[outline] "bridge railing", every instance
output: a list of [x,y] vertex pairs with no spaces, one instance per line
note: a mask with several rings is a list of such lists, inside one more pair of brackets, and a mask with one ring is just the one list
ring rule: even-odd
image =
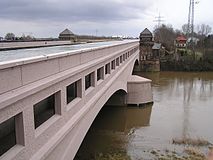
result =
[[[100,88],[104,86],[111,77],[118,72],[120,68],[137,54],[139,49],[138,42],[132,42],[123,44],[92,49],[88,49],[74,52],[65,52],[59,55],[57,54],[46,57],[40,57],[7,63],[0,65],[0,129],[4,131],[6,125],[6,132],[12,133],[16,140],[13,142],[12,147],[8,152],[3,151],[6,160],[12,155],[16,158],[23,156],[28,160],[31,156],[36,153],[36,158],[42,155],[38,150],[65,125],[67,121],[74,117],[80,109],[78,106],[82,106],[92,98],[94,92],[97,92]],[[0,138],[4,137],[6,135],[0,135]]]

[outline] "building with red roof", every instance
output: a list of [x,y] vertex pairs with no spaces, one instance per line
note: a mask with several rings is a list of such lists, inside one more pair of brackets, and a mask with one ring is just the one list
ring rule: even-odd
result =
[[177,37],[175,41],[175,46],[178,48],[185,48],[186,47],[187,41],[186,37],[183,35],[181,35]]

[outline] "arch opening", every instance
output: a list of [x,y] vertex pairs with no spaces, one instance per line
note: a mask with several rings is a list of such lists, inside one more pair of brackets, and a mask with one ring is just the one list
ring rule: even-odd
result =
[[127,94],[126,91],[125,91],[121,89],[117,91],[108,99],[108,100],[105,104],[104,106],[122,106],[126,105],[126,98]]
[[140,126],[145,126],[149,125],[152,107],[152,104],[147,104],[147,106],[139,107],[132,106],[128,107],[125,103],[127,92],[121,89],[115,92],[108,100],[99,112],[92,124],[83,141],[74,159],[75,160],[81,160],[86,159],[90,160],[103,159],[108,159],[111,157],[118,158],[117,155],[120,155],[119,159],[128,159],[128,155],[127,150],[121,148],[126,145],[126,140],[124,137],[130,133],[133,128]]
[[[119,89],[111,95],[111,96],[103,106],[97,115],[89,129],[81,144],[81,145],[76,154],[74,160],[77,160],[88,159],[90,156],[89,154],[93,153],[91,156],[94,156],[96,154],[93,152],[93,148],[91,148],[91,144],[93,144],[93,141],[91,140],[95,139],[91,133],[95,132],[97,127],[98,128],[102,130],[103,129],[113,127],[109,125],[103,125],[101,124],[106,124],[106,121],[110,120],[108,119],[110,116],[112,121],[109,123],[112,124],[114,119],[115,119],[115,116],[119,116],[117,122],[123,120],[121,112],[120,114],[118,113],[119,109],[120,108],[124,108],[122,109],[123,111],[126,105],[126,99],[127,93],[125,90],[121,89]],[[114,108],[112,113],[111,107],[112,108]],[[101,150],[104,148],[100,147],[100,151]],[[91,157],[91,159],[94,159],[94,157]],[[114,126],[113,128],[118,128]],[[95,145],[100,145],[96,143]]]

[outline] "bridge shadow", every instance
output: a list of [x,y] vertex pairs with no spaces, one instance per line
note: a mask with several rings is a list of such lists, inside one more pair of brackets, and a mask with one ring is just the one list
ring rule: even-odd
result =
[[127,155],[126,151],[124,148],[127,142],[130,135],[133,134],[136,129],[140,127],[149,126],[150,124],[150,120],[152,109],[152,104],[147,104],[141,107],[131,106],[125,104],[126,96],[126,92],[122,90],[119,90],[113,94],[106,103],[101,110],[95,119],[83,141],[74,159],[77,160],[92,160],[96,159],[101,154],[108,154],[114,152],[118,152],[122,151],[122,154]]
[[140,72],[141,71],[140,68],[139,61],[140,60],[136,59],[134,65],[132,73],[133,76],[134,74],[134,72]]

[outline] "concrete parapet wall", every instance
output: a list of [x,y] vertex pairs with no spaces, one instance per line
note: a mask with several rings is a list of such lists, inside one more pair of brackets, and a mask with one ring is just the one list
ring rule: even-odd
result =
[[136,41],[131,43],[127,43],[118,45],[103,47],[99,47],[91,49],[86,49],[75,51],[71,51],[54,54],[46,56],[40,56],[18,60],[11,61],[7,62],[0,62],[0,95],[6,92],[28,84],[39,80],[52,75],[56,74],[83,64],[89,63],[96,59],[106,56],[110,53],[116,54],[130,49],[136,45]]

